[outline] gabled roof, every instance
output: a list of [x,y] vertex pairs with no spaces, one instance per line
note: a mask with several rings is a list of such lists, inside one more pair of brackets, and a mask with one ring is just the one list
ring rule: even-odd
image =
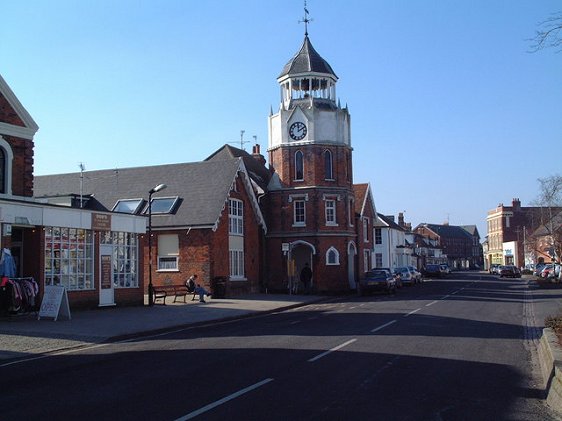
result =
[[[118,200],[129,199],[141,199],[148,200],[148,193],[151,188],[162,183],[167,185],[166,189],[154,194],[152,198],[177,197],[181,200],[174,213],[153,215],[153,227],[206,227],[216,229],[222,213],[226,206],[231,187],[238,173],[243,173],[243,179],[259,224],[266,230],[265,222],[250,183],[247,171],[241,158],[233,158],[228,160],[223,160],[106,170],[88,171],[83,173],[82,195],[92,195],[95,200],[88,201],[87,207],[111,211]],[[34,191],[36,199],[75,194],[80,193],[80,173],[35,176]],[[228,214],[222,216],[228,219]]]
[[393,229],[401,231],[405,231],[402,227],[386,216],[380,213],[377,213],[378,218],[387,226],[391,229]]
[[480,240],[480,236],[476,225],[464,225],[460,227],[462,228],[470,234],[471,236],[476,237]]
[[220,148],[204,160],[207,161],[215,161],[236,158],[242,158],[247,169],[251,179],[265,192],[271,177],[271,174],[269,170],[250,154],[244,150],[226,144]]
[[355,213],[361,217],[364,215],[366,207],[370,202],[372,206],[374,214],[376,215],[376,209],[374,201],[371,192],[370,183],[362,183],[360,184],[354,184],[353,187],[355,198]]
[[330,75],[337,79],[337,77],[331,67],[316,51],[313,47],[307,35],[305,35],[305,38],[299,51],[284,67],[278,79],[288,76],[309,73],[317,73]]
[[3,134],[32,140],[39,127],[17,98],[0,74],[0,135]]

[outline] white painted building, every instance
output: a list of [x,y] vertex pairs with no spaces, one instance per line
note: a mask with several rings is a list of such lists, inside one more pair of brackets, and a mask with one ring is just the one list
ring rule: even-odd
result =
[[377,219],[374,224],[373,230],[374,246],[372,257],[372,267],[380,267],[393,269],[399,267],[412,265],[412,249],[406,241],[406,231],[394,222],[394,216],[387,216],[377,213]]

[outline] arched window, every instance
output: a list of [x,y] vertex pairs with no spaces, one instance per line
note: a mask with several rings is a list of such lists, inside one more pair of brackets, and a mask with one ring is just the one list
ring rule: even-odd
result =
[[295,153],[295,180],[303,180],[304,178],[304,171],[303,154],[300,150]]
[[333,247],[330,247],[326,253],[326,265],[339,265],[339,253],[336,248],[332,246]]
[[3,148],[0,148],[0,193],[6,193],[6,182],[5,184],[6,176],[6,157],[5,152]]
[[328,180],[333,180],[333,167],[332,154],[330,150],[326,150],[324,153],[325,174],[325,179]]

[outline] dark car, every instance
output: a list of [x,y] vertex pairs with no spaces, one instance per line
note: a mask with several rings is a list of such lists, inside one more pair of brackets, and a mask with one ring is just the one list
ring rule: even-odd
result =
[[383,269],[373,269],[365,273],[365,278],[360,281],[361,294],[363,295],[369,292],[381,291],[389,293],[395,292],[396,288],[396,281],[390,271]]
[[440,265],[436,264],[428,264],[422,269],[422,273],[424,277],[434,277],[441,278],[443,275]]
[[504,265],[499,267],[499,273],[500,277],[508,277],[517,278],[521,277],[521,273],[519,269],[516,266],[512,265]]

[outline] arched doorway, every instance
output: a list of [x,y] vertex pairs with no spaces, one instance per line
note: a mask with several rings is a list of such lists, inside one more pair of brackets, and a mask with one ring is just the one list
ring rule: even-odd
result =
[[[314,275],[315,269],[313,263],[313,257],[316,253],[315,247],[311,244],[302,240],[298,240],[290,243],[290,255],[295,268],[294,273],[291,291],[293,293],[298,293],[309,292],[314,289],[315,283],[315,279]],[[300,282],[300,274],[306,263],[312,269],[312,277],[311,284],[307,286]]]
[[355,245],[353,242],[349,242],[348,247],[348,280],[350,289],[354,290],[357,289],[356,276],[356,267],[355,269],[357,250]]

